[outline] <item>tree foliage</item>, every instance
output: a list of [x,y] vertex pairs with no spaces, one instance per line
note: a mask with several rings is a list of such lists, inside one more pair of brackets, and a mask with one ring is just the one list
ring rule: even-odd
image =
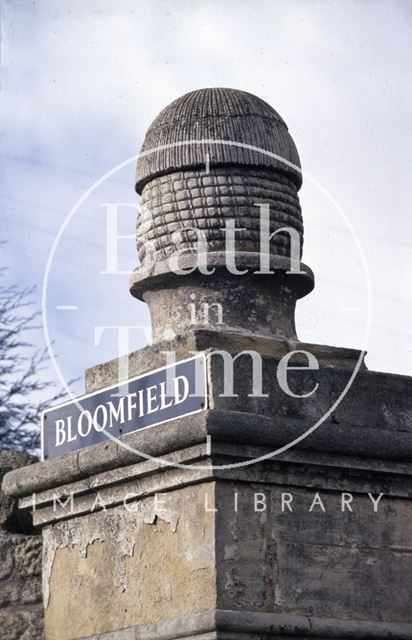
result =
[[[32,300],[33,288],[20,288],[14,285],[7,286],[0,284],[0,450],[15,449],[30,452],[39,451],[41,412],[47,407],[61,399],[64,393],[52,393],[44,400],[45,390],[53,388],[53,384],[43,379],[42,375],[48,358],[46,353],[35,349],[29,337],[40,328],[37,323],[39,314],[33,311],[34,305]],[[4,270],[0,270],[0,277],[4,277]]]

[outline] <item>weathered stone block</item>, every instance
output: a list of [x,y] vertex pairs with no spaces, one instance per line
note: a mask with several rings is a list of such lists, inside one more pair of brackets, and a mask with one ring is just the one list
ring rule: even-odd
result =
[[45,557],[44,562],[45,613],[46,635],[49,640],[72,640],[94,634],[148,623],[205,609],[214,609],[216,604],[216,571],[214,551],[214,514],[204,510],[205,499],[213,506],[213,485],[193,485],[157,498],[150,497],[128,505],[129,512],[124,506],[61,522],[44,530]]

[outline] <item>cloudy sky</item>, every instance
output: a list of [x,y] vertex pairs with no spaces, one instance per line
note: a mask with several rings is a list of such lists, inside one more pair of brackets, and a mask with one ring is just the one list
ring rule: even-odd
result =
[[[150,122],[165,105],[185,92],[207,86],[228,86],[252,92],[269,102],[285,119],[297,145],[305,174],[301,197],[305,226],[304,262],[313,268],[317,282],[315,291],[298,305],[298,334],[305,341],[368,349],[367,365],[372,369],[410,375],[412,367],[411,330],[412,217],[409,192],[411,183],[412,5],[409,1],[238,0],[234,1],[78,0],[1,1],[2,49],[2,132],[1,203],[2,237],[8,241],[0,262],[10,266],[7,278],[22,285],[37,285],[36,303],[39,309],[46,265],[53,250],[47,282],[47,324],[62,375],[67,379],[82,375],[84,368],[117,355],[114,331],[106,330],[96,345],[96,326],[149,326],[146,306],[129,297],[127,273],[138,263],[132,239],[120,242],[120,275],[105,275],[106,202],[125,203],[119,214],[119,233],[133,234],[138,199],[133,190],[134,160]],[[131,350],[147,342],[143,330],[132,335]],[[372,303],[370,332],[368,325],[368,279]],[[122,162],[123,166],[94,188],[96,182]],[[45,343],[42,333],[35,338],[39,346]],[[89,189],[94,190],[73,210]],[[73,388],[82,391],[81,381]]]

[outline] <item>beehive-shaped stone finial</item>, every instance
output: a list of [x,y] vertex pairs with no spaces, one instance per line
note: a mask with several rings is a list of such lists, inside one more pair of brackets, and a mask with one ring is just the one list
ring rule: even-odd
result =
[[[161,338],[165,330],[172,329],[174,334],[184,331],[190,323],[186,308],[195,301],[204,304],[222,304],[224,320],[214,327],[295,339],[294,306],[297,298],[307,294],[313,287],[313,273],[303,264],[291,268],[292,253],[300,260],[303,242],[303,225],[298,195],[302,180],[298,153],[284,121],[272,107],[254,95],[233,89],[210,88],[192,92],[174,101],[159,114],[147,131],[137,165],[136,188],[141,197],[137,228],[137,246],[140,260],[146,266],[136,269],[131,282],[131,293],[148,303],[151,311],[155,338]],[[199,269],[199,254],[203,266]]]

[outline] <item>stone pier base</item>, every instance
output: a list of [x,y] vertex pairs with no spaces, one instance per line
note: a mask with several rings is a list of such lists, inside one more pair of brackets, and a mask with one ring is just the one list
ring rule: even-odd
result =
[[[283,401],[273,385],[271,403],[249,397],[250,369],[237,360],[238,399],[222,398],[219,393],[222,380],[222,361],[208,360],[209,409],[124,436],[121,442],[109,441],[7,474],[4,481],[5,492],[19,498],[22,512],[34,509],[34,523],[43,530],[43,591],[47,640],[173,640],[183,638],[227,640],[300,639],[412,640],[412,546],[410,532],[412,510],[410,410],[405,400],[405,386],[412,384],[409,379],[361,370],[348,397],[319,429],[292,449],[273,456],[273,451],[310,426],[319,411],[324,412],[347,377],[352,353],[316,346],[323,359],[318,372],[319,394],[297,405]],[[274,342],[253,340],[265,350],[263,379],[270,385],[282,346]],[[117,373],[115,360],[88,373],[88,391],[105,386]],[[149,348],[130,358],[130,375],[137,375],[160,359],[160,351]],[[206,341],[209,334],[199,334],[189,340]]]

